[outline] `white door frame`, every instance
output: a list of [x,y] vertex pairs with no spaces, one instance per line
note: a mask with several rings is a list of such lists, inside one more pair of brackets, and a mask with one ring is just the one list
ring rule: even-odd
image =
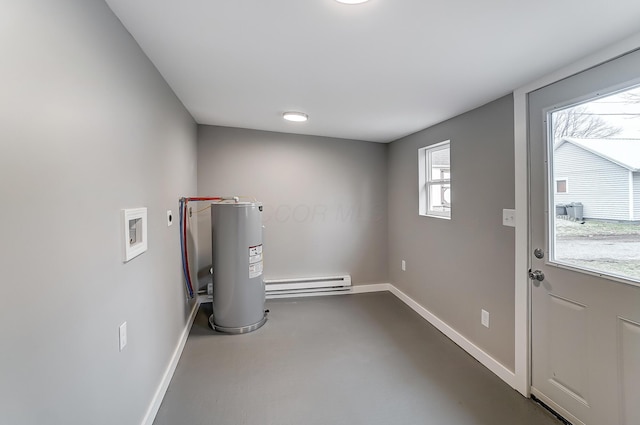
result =
[[527,273],[529,266],[529,243],[528,239],[529,225],[528,154],[527,140],[528,136],[527,109],[527,97],[528,93],[608,61],[624,54],[640,48],[640,32],[630,37],[601,50],[538,80],[521,87],[514,91],[514,120],[515,200],[516,218],[515,241],[515,374],[512,386],[524,396],[529,397],[531,384],[530,363],[531,342],[530,337],[530,308],[529,281]]

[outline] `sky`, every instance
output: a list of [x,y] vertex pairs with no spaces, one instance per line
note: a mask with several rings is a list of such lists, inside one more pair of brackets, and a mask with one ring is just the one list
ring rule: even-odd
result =
[[[617,138],[636,138],[640,139],[640,85],[625,91],[605,97],[584,104],[582,105],[587,107],[589,112],[596,114],[614,126],[622,128],[622,132],[615,136]],[[636,98],[634,103],[625,98],[626,94],[634,95]]]

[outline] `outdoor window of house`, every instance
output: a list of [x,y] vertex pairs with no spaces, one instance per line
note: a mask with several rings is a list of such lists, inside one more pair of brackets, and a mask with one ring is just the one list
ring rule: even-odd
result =
[[445,141],[440,143],[422,148],[418,149],[419,165],[419,215],[428,216],[450,219],[451,215],[451,177],[450,154],[450,141]]
[[565,178],[561,178],[563,179],[556,179],[556,193],[567,193],[568,191],[567,179]]

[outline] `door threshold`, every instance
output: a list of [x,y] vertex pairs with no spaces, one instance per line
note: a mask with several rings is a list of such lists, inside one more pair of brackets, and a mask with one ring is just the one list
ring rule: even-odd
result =
[[532,400],[540,405],[549,412],[561,422],[565,425],[574,425],[566,419],[561,415],[533,394],[530,395],[530,396]]

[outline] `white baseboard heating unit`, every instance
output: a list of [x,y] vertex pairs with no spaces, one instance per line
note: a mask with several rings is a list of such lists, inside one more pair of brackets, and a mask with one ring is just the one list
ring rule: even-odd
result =
[[341,292],[349,291],[351,288],[351,275],[345,275],[343,276],[315,277],[311,278],[276,279],[268,280],[264,280],[265,285],[266,297],[271,298],[300,296]]

